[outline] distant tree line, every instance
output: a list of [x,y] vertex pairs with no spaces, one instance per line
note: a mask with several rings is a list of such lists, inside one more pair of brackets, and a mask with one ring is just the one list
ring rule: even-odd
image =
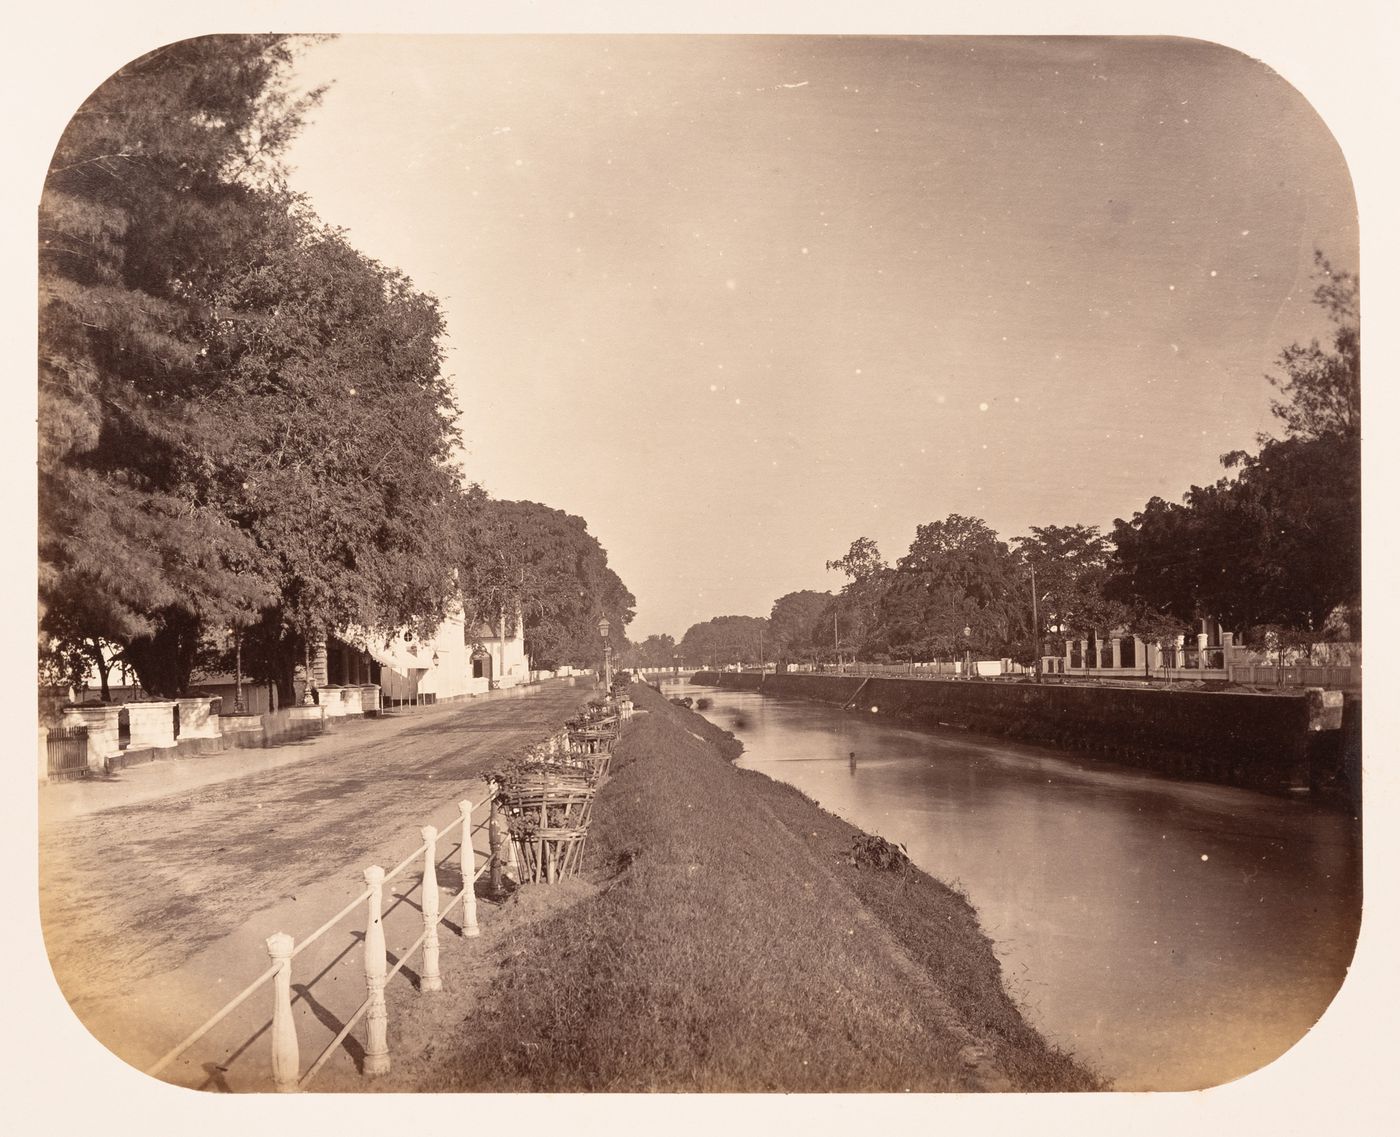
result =
[[262,35],[204,37],[159,48],[121,68],[78,109],[56,147],[40,201],[39,515],[40,681],[71,682],[93,667],[104,685],[117,662],[133,670],[147,693],[184,694],[196,669],[229,669],[235,635],[249,676],[275,683],[290,699],[294,668],[326,633],[352,628],[377,637],[435,630],[454,601],[493,623],[523,614],[527,647],[541,665],[595,660],[584,628],[606,611],[621,639],[634,602],[582,520],[532,503],[493,502],[453,467],[459,411],[443,368],[439,303],[399,272],[364,256],[285,185],[280,157],[323,93],[294,93],[289,72],[302,38]]
[[1130,519],[1116,519],[1111,534],[1083,524],[1036,526],[1005,542],[981,519],[956,514],[919,526],[908,551],[891,567],[870,538],[860,537],[826,566],[848,577],[839,594],[805,591],[779,597],[767,619],[726,615],[691,627],[674,650],[691,666],[758,660],[760,630],[766,658],[783,662],[818,662],[841,658],[883,662],[961,658],[965,654],[1030,662],[1045,648],[1059,654],[1066,639],[1121,629],[1153,641],[1193,629],[1202,618],[1215,618],[1249,642],[1301,643],[1361,639],[1359,278],[1335,267],[1317,253],[1314,297],[1332,323],[1330,343],[1290,344],[1267,379],[1280,392],[1271,409],[1284,426],[1284,438],[1259,435],[1257,454],[1235,451],[1220,458],[1226,472],[1210,486],[1192,486],[1177,504],[1155,497]]

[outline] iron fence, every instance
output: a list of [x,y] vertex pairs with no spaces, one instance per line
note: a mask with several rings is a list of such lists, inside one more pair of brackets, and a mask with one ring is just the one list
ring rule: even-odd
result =
[[75,777],[86,776],[89,771],[88,750],[88,728],[84,726],[50,728],[47,737],[47,768],[49,778]]

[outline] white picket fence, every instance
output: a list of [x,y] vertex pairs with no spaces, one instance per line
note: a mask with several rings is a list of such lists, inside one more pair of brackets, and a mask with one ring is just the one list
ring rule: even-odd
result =
[[1231,682],[1259,687],[1321,687],[1329,689],[1348,689],[1361,687],[1361,665],[1295,665],[1282,667],[1232,664],[1228,667]]

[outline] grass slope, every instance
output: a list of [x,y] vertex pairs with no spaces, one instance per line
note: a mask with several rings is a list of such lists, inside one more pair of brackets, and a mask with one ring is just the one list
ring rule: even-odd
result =
[[416,1088],[431,1090],[686,1091],[1052,1090],[1097,1088],[1095,1077],[1049,1046],[1023,1021],[1001,986],[999,965],[966,900],[913,867],[883,870],[855,865],[849,853],[861,833],[789,787],[732,766],[718,749],[726,733],[647,689],[637,699],[650,712],[633,720],[615,754],[611,779],[599,793],[586,860],[600,889],[557,916],[522,929],[511,942],[498,977]]

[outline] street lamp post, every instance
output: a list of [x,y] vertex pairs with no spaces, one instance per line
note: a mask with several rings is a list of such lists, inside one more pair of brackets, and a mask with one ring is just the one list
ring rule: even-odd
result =
[[304,687],[301,702],[303,706],[310,706],[315,703],[314,688],[314,674],[313,670],[310,638],[307,637],[304,644]]
[[611,692],[611,648],[608,636],[610,625],[605,616],[598,621],[598,630],[603,642],[604,664],[604,686],[605,692]]
[[241,630],[235,625],[234,630],[235,652],[235,695],[234,710],[235,714],[242,715],[245,710],[243,695],[243,678],[241,658]]
[[[966,642],[965,647],[964,679],[971,678],[971,661],[970,642]],[[965,641],[970,641],[971,631],[970,626],[965,626],[963,630]]]

